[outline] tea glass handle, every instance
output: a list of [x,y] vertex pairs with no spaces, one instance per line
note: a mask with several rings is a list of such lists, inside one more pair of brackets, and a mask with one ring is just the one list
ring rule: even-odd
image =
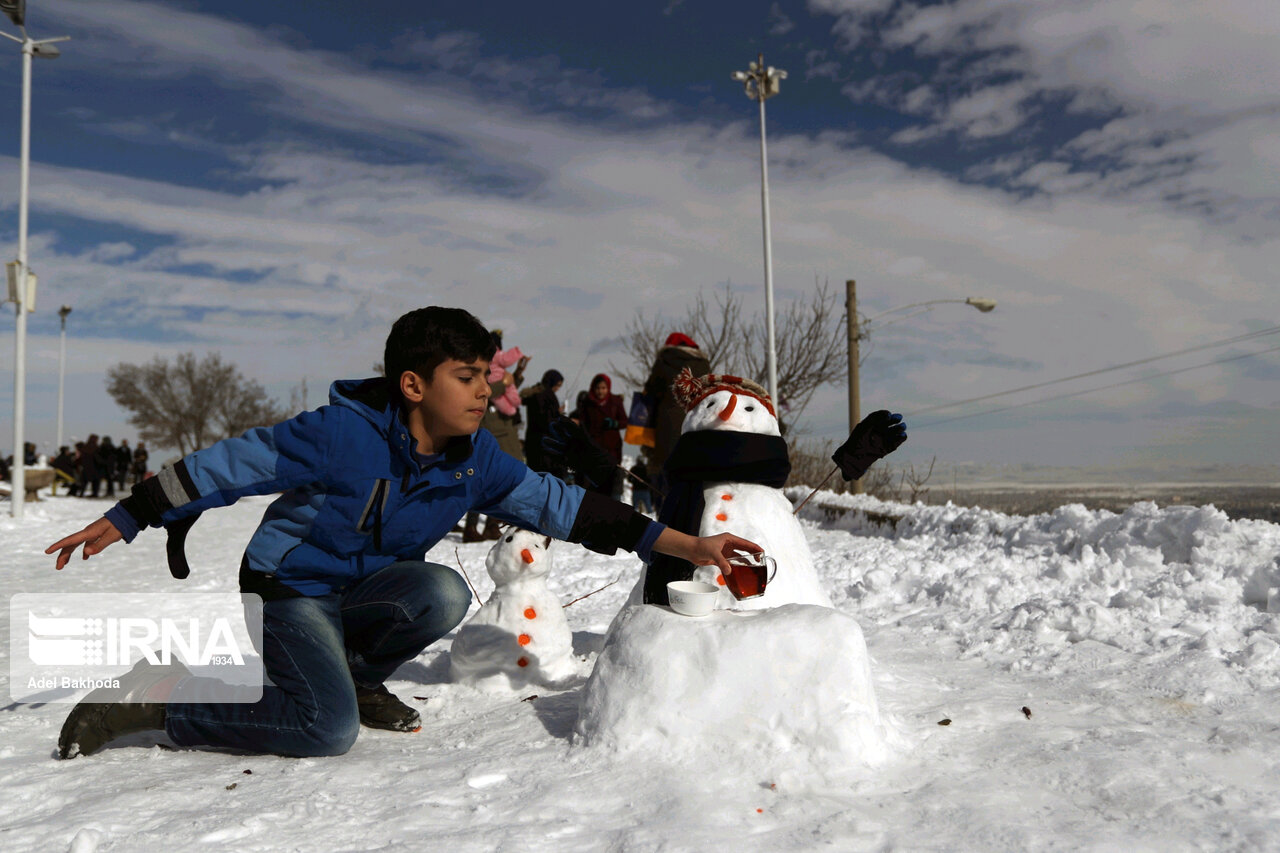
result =
[[776,575],[777,569],[777,564],[775,559],[769,556],[764,557],[765,564],[772,567],[767,577],[766,583],[771,583]]

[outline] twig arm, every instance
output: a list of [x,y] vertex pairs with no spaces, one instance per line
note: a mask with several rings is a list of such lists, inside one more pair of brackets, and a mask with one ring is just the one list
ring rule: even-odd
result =
[[809,494],[793,511],[793,515],[796,515],[805,504],[824,486],[839,469],[838,465],[836,468],[833,468],[820,484],[815,488]]

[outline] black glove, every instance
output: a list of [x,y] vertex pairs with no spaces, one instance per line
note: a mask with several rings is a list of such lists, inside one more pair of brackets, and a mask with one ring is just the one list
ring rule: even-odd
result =
[[906,427],[901,414],[892,414],[886,410],[879,410],[870,414],[855,427],[848,440],[835,451],[832,458],[840,469],[844,480],[849,481],[861,478],[874,462],[897,449],[907,438]]
[[616,465],[611,456],[591,439],[582,426],[565,416],[559,416],[549,424],[548,431],[541,440],[542,449],[556,460],[565,465],[584,478],[593,486],[600,487],[609,482]]

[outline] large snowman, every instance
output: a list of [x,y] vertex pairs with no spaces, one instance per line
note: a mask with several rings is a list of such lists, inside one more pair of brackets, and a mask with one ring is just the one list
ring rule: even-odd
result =
[[770,395],[758,385],[741,377],[713,374],[695,378],[687,368],[673,382],[673,396],[687,409],[680,437],[664,469],[668,489],[659,519],[676,528],[705,537],[729,531],[758,543],[776,563],[776,573],[760,597],[738,601],[731,595],[716,566],[700,567],[659,554],[646,569],[632,594],[632,602],[667,604],[666,583],[672,580],[699,579],[721,586],[717,609],[757,610],[785,604],[809,604],[831,607],[831,600],[819,582],[807,542],[792,505],[781,489],[791,468]]

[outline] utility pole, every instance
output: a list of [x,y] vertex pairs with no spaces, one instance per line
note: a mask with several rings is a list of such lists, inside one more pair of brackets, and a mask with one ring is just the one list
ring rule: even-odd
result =
[[19,521],[23,518],[25,497],[25,370],[27,313],[33,309],[34,276],[30,274],[28,262],[28,218],[32,57],[57,58],[59,51],[53,44],[71,38],[63,37],[34,41],[26,32],[24,23],[25,3],[4,3],[0,8],[23,33],[22,39],[2,31],[0,35],[20,44],[22,52],[22,81],[20,143],[19,234],[15,281],[10,296],[15,303],[16,325],[15,332],[13,452],[14,459],[11,476],[11,516]]
[[[860,421],[859,341],[860,333],[856,303],[856,281],[851,279],[846,281],[847,342],[848,362],[848,412],[850,433]],[[863,482],[859,479],[852,482],[852,493],[863,494]]]

